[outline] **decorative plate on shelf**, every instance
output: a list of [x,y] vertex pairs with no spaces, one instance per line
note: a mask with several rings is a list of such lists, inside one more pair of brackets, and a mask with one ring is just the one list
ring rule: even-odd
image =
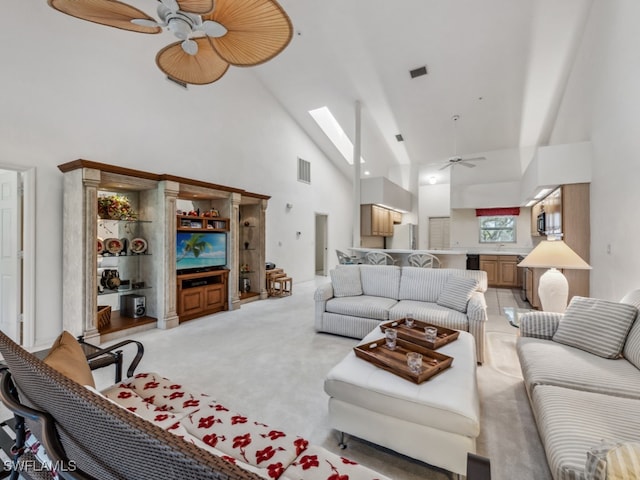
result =
[[104,240],[104,246],[106,251],[113,255],[119,255],[122,251],[124,247],[122,241],[116,238],[108,238]]
[[97,240],[97,253],[99,254],[103,253],[104,249],[104,242],[102,238],[98,237]]
[[135,238],[131,240],[130,244],[131,252],[136,254],[140,254],[145,253],[148,247],[147,241],[142,238]]

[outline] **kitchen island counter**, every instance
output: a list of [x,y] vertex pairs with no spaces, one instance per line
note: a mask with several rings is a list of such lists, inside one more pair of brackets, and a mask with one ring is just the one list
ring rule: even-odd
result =
[[441,268],[453,268],[466,269],[466,250],[451,250],[447,249],[437,250],[429,250],[395,249],[365,248],[366,247],[352,247],[350,249],[353,254],[363,257],[367,252],[374,251],[389,253],[393,258],[397,260],[397,265],[403,266],[408,265],[407,259],[410,254],[415,253],[428,253],[436,256],[440,260]]

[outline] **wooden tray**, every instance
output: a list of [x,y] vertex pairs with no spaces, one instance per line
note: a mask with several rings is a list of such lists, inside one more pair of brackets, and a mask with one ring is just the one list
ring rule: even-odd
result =
[[[353,347],[357,357],[370,362],[378,367],[418,384],[422,383],[435,375],[451,366],[454,358],[439,353],[432,350],[398,338],[396,342],[397,345],[394,351],[386,347],[385,338]],[[406,359],[406,354],[411,351],[423,354],[423,370],[419,373],[414,373],[409,369]]]
[[[394,321],[386,322],[380,324],[380,330],[384,333],[387,328],[396,328],[398,338],[408,341],[427,348],[435,350],[457,339],[459,335],[459,331],[435,325],[415,319],[413,327],[407,327],[404,318]],[[424,328],[428,326],[433,326],[437,328],[438,332],[436,342],[431,342],[425,338]]]

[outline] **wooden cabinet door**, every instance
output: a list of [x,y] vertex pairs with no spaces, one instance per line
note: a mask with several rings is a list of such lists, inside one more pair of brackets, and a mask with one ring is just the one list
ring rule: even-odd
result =
[[514,256],[501,256],[498,263],[499,265],[498,272],[499,274],[498,283],[500,286],[511,287],[516,287],[518,283],[518,271],[516,257]]
[[190,315],[195,315],[203,311],[204,307],[204,297],[202,288],[190,288],[182,291],[180,295],[180,304],[178,307],[179,314],[187,316]]
[[490,256],[484,255],[480,255],[480,270],[487,272],[487,280],[489,286],[498,286],[498,264],[497,257],[492,255]]
[[208,285],[204,290],[204,308],[205,310],[221,308],[224,306],[224,293],[223,284]]

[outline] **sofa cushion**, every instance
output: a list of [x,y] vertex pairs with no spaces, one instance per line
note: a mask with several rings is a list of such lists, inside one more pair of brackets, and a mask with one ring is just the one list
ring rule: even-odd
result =
[[360,276],[360,269],[356,266],[349,266],[335,269],[330,271],[331,280],[333,288],[334,297],[358,296],[363,294]]
[[[633,363],[636,367],[640,369],[640,322],[636,319],[629,332],[623,351],[623,356],[628,360]],[[637,308],[640,308],[640,290],[635,290],[630,292],[619,302],[633,305]]]
[[76,338],[72,336],[69,332],[63,331],[57,338],[52,345],[49,352],[43,361],[62,374],[80,384],[95,387],[93,376],[87,360],[82,348]]
[[130,397],[137,396],[154,411],[189,414],[197,410],[203,405],[214,402],[213,398],[208,395],[190,391],[189,389],[156,373],[140,373],[126,381],[103,390],[102,394],[118,403],[126,404]]
[[240,414],[233,412],[218,402],[204,407],[180,421],[187,432],[206,444],[238,460],[263,470],[265,474],[260,474],[266,478],[278,478],[284,471],[308,446],[308,442],[303,438],[291,435]]
[[477,288],[479,282],[475,279],[452,275],[445,285],[444,289],[440,293],[436,303],[441,306],[451,308],[460,312],[466,312],[468,302],[472,294]]
[[363,294],[371,296],[382,297],[398,300],[399,288],[400,284],[401,268],[396,266],[359,265]]
[[399,300],[414,300],[428,302],[436,302],[440,293],[444,288],[451,274],[447,269],[439,269],[412,267],[403,267],[400,281]]
[[321,447],[311,446],[296,459],[285,471],[281,478],[289,480],[297,480],[301,479],[310,480],[324,480],[331,479],[340,480],[344,479],[353,480],[374,480],[383,478],[376,472],[358,464],[351,460],[334,454]]
[[362,295],[355,297],[341,297],[328,300],[326,304],[326,311],[332,313],[340,314],[358,317],[368,318],[378,320],[389,320],[389,310],[398,302],[394,299],[367,295]]
[[587,451],[604,439],[611,439],[621,442],[640,441],[640,404],[638,400],[582,391],[547,385],[540,385],[533,390],[531,398],[539,433],[544,445],[548,462],[554,479],[559,480],[572,480],[584,478]]
[[600,357],[579,349],[548,340],[539,339],[530,337],[520,337],[517,341],[517,351],[523,375],[528,389],[533,389],[540,385],[553,385],[592,392],[607,393],[618,396],[640,399],[640,372],[629,362],[624,359],[608,359]]
[[574,296],[571,301],[553,337],[554,341],[575,347],[605,358],[615,358],[619,356],[623,348],[628,333],[637,314],[637,308],[631,305],[599,299]]
[[634,442],[615,443],[604,439],[599,445],[590,449],[587,453],[587,461],[585,471],[585,476],[586,480],[625,480],[640,477],[640,443]]
[[398,320],[406,317],[408,313],[412,313],[417,320],[420,320],[440,326],[453,329],[467,331],[469,330],[469,321],[466,314],[439,305],[435,303],[423,302],[408,300],[401,300],[399,303],[391,308],[389,314],[389,320]]

